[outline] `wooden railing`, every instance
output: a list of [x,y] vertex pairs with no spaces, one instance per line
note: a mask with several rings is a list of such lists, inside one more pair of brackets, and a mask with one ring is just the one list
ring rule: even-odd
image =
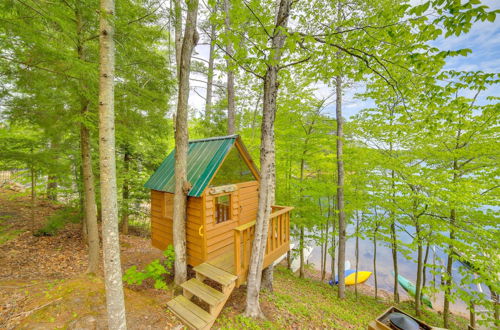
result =
[[[264,268],[268,266],[274,261],[289,250],[290,236],[290,212],[294,207],[278,206],[272,206],[272,213],[270,214],[269,227],[263,265]],[[253,221],[234,228],[234,261],[235,273],[238,277],[237,285],[245,283],[249,267],[250,258],[255,230],[255,221]]]

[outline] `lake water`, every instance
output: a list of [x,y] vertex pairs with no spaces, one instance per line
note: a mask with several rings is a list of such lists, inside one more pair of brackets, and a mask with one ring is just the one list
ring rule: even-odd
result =
[[[378,288],[393,293],[393,288],[394,278],[392,274],[393,269],[392,252],[389,246],[384,243],[377,243],[377,272]],[[358,267],[360,271],[369,271],[373,272],[373,241],[360,239],[359,242],[359,265]],[[398,256],[398,266],[400,274],[414,283],[416,282],[416,264],[413,260],[409,260],[399,253]],[[355,238],[348,238],[346,245],[346,257],[351,263],[351,269],[355,269]],[[321,247],[315,246],[307,262],[313,265],[316,269],[320,270],[321,258]],[[467,307],[464,302],[456,300],[451,306],[451,311],[468,317],[469,313]],[[435,310],[442,310],[443,302],[443,294],[438,294],[430,297]],[[458,268],[462,267],[459,262],[455,262],[453,266],[454,280],[459,282],[461,278]],[[405,232],[398,232],[399,239],[404,242],[409,242],[413,239]],[[440,250],[436,248],[436,264],[439,257],[445,263],[446,255]],[[427,286],[431,285],[434,275],[427,271]],[[434,252],[431,248],[428,257],[428,263],[433,263]],[[329,274],[331,267],[331,258],[328,254],[326,269]],[[374,277],[372,274],[366,283],[367,285],[374,286]],[[400,285],[399,292],[402,298],[409,297]],[[353,234],[353,226],[348,227],[348,234]],[[435,274],[436,282],[440,284],[440,276]],[[416,252],[410,255],[416,259]],[[488,292],[484,285],[482,287],[485,292]],[[476,290],[476,286],[468,289]]]

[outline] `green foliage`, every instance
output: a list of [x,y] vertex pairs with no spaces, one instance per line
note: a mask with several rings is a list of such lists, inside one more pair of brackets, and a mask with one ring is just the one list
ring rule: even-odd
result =
[[132,285],[141,285],[145,280],[150,279],[154,280],[154,285],[155,289],[167,289],[168,286],[165,280],[165,276],[171,274],[171,272],[175,258],[175,253],[172,245],[168,245],[170,246],[163,252],[165,259],[161,261],[157,259],[146,265],[143,271],[138,271],[137,266],[133,266],[126,270],[123,279],[127,284]]
[[78,209],[70,206],[67,206],[59,209],[50,216],[48,218],[46,222],[43,227],[38,230],[33,234],[36,236],[53,236],[57,234],[66,224],[71,223],[76,223],[80,222],[81,218],[81,214],[79,213]]
[[[245,318],[231,308],[225,308],[216,321],[216,326],[225,329],[284,329],[298,327],[302,328],[339,329],[351,328],[356,329],[364,329],[368,323],[381,314],[392,305],[389,301],[378,299],[362,293],[357,299],[352,290],[346,290],[346,299],[342,300],[337,297],[336,289],[325,283],[310,279],[300,279],[288,270],[281,267],[276,267],[275,272],[274,293],[266,292],[261,296],[262,306],[265,306],[264,312],[268,312],[269,319],[264,321]],[[433,311],[425,311],[421,318],[426,323],[436,327],[440,324],[440,314]],[[453,315],[450,329],[466,329],[467,319]],[[412,315],[413,306],[409,301],[396,306],[402,310]]]
[[[39,9],[9,0],[0,4],[0,42],[2,49],[0,60],[0,78],[3,86],[0,92],[2,107],[0,117],[0,168],[21,168],[34,167],[38,176],[55,178],[59,195],[71,199],[81,190],[80,163],[80,124],[85,125],[91,131],[92,159],[97,160],[97,141],[98,31],[98,14],[96,1],[82,0],[71,0],[62,4],[48,3]],[[151,171],[159,165],[169,144],[169,130],[171,120],[167,119],[169,97],[173,92],[174,81],[165,51],[158,50],[168,44],[169,36],[163,28],[162,18],[164,14],[156,0],[141,1],[127,0],[117,4],[116,35],[116,76],[115,93],[118,182],[120,189],[127,178],[130,192],[127,203],[120,203],[122,211],[136,216],[142,211],[138,206],[150,196],[142,184]],[[122,156],[126,150],[131,155],[127,172]],[[93,172],[98,177],[98,167]],[[158,9],[151,13],[153,7]]]
[[[468,257],[480,280],[466,274],[462,283],[452,283],[451,299],[474,300],[491,310],[492,304],[488,297],[471,294],[461,288],[480,281],[498,292],[499,263],[490,261],[498,254],[498,136],[499,116],[498,97],[477,98],[499,82],[499,76],[491,73],[442,71],[447,59],[456,56],[470,56],[471,49],[439,49],[432,44],[438,38],[467,33],[476,21],[494,22],[499,11],[490,9],[479,1],[431,0],[415,5],[399,0],[358,1],[321,1],[293,3],[290,15],[293,24],[278,31],[286,35],[279,78],[276,120],[276,204],[295,206],[291,221],[294,237],[305,229],[306,235],[301,244],[312,241],[319,245],[327,241],[324,228],[335,221],[336,161],[332,96],[319,96],[318,85],[328,90],[336,76],[342,76],[347,86],[366,85],[366,92],[356,97],[374,101],[374,106],[363,111],[345,125],[344,147],[346,216],[348,221],[360,219],[360,230],[356,235],[389,244],[398,243],[398,251],[410,259],[419,247],[431,245]],[[70,199],[81,193],[80,124],[90,129],[93,161],[97,159],[98,14],[95,0],[48,2],[34,8],[18,1],[8,0],[0,3],[0,109],[0,169],[29,169],[38,181],[35,191],[40,193],[49,177],[56,178],[59,193]],[[117,164],[120,215],[132,224],[147,224],[149,215],[142,210],[150,195],[143,184],[173,146],[171,110],[175,95],[174,52],[170,32],[165,29],[170,14],[164,3],[156,0],[125,0],[117,2],[116,31],[116,70],[115,89]],[[216,71],[227,71],[226,59],[237,77],[237,128],[254,159],[259,160],[263,73],[276,60],[269,42],[274,36],[276,1],[231,1],[231,29],[223,29],[225,13],[211,0],[206,18],[216,27]],[[223,73],[215,73],[214,103],[209,113],[190,112],[190,138],[225,135],[227,102],[225,85],[217,80]],[[165,287],[162,279],[170,270],[170,261],[155,260],[142,271],[133,266],[124,275],[129,284],[139,284],[149,278],[155,279],[155,287]],[[279,308],[286,306],[304,322],[315,316],[304,305],[283,294],[271,298]],[[415,230],[411,243],[392,242],[390,228],[394,225]],[[38,235],[53,235],[67,222],[70,215],[54,215]],[[333,320],[324,327],[342,327],[334,317],[349,305],[341,304],[337,308],[324,304],[320,309]],[[206,65],[202,61],[192,64],[196,71],[206,75]],[[235,48],[231,57],[221,51],[229,41]],[[255,327],[253,322],[241,317],[237,321],[241,327]],[[342,316],[355,324],[357,314]],[[452,209],[456,214],[455,223],[451,223]],[[94,165],[95,177],[99,178],[99,169]],[[172,250],[165,257],[172,261]]]

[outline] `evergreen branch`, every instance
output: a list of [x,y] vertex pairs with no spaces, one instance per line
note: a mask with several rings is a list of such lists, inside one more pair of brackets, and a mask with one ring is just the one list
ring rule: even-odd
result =
[[35,65],[24,63],[26,62],[19,61],[0,55],[0,57],[5,59],[9,61],[17,64],[22,65],[28,68],[33,68],[53,73],[64,76],[65,77],[74,79],[78,80],[81,78],[73,76],[63,72],[57,71],[50,69],[42,67]]

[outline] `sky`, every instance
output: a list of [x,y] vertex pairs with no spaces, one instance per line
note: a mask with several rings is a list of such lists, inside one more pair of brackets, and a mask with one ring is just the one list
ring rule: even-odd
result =
[[[472,28],[468,33],[458,37],[452,36],[446,38],[440,37],[431,44],[442,50],[456,50],[464,48],[468,48],[473,51],[466,57],[455,57],[448,59],[445,70],[468,71],[500,72],[500,18],[492,23],[487,21],[474,23]],[[364,85],[359,83],[346,90],[343,96],[343,113],[346,118],[350,118],[364,108],[374,106],[371,100],[364,101],[356,98],[355,94],[364,92]],[[189,101],[190,106],[201,112],[204,108],[205,100],[200,95],[204,96],[206,92],[206,84],[202,82],[192,80]],[[209,49],[207,45],[198,45],[195,50],[196,56],[208,60]],[[322,85],[318,85],[317,96],[323,96],[330,95],[332,91],[330,87]],[[489,6],[492,9],[500,9],[500,0],[483,0],[482,4]],[[484,93],[484,95],[491,95],[500,96],[500,85],[497,84]],[[335,112],[334,103],[325,108],[325,113],[333,116]],[[204,81],[207,79],[203,75],[197,74],[192,74],[191,78]],[[481,97],[479,101],[486,102]]]

